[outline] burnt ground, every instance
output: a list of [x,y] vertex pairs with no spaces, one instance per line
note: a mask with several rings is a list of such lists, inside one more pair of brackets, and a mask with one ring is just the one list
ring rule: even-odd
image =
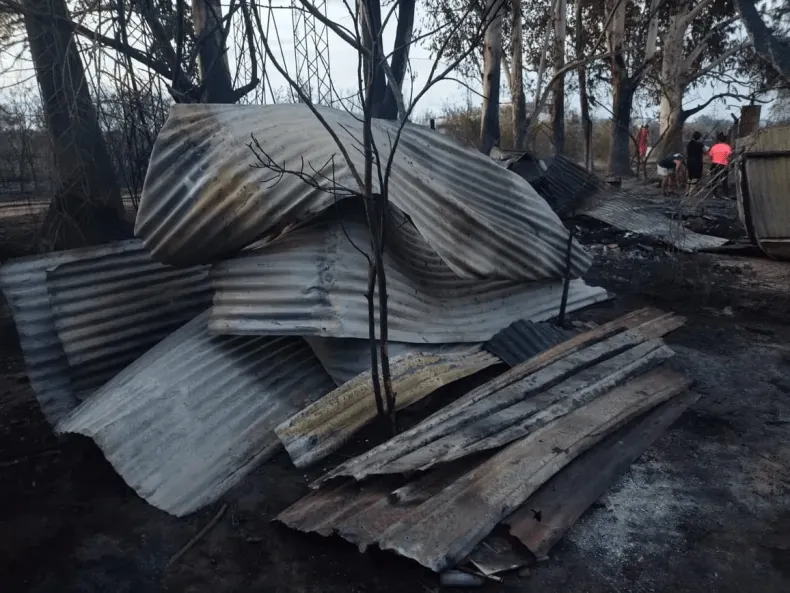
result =
[[[790,592],[790,356],[788,352],[790,297],[787,293],[790,265],[711,254],[686,255],[589,224],[579,234],[597,256],[589,279],[618,292],[620,298],[579,315],[601,321],[649,302],[688,315],[688,325],[666,339],[678,354],[673,362],[692,375],[702,398],[584,515],[546,561],[534,567],[528,576],[510,576],[503,585],[491,584],[489,590],[578,593],[686,591],[691,592]],[[180,520],[147,505],[128,488],[89,440],[76,437],[57,440],[37,408],[26,378],[12,323],[5,315],[0,320],[0,589],[14,593],[174,592],[217,593],[248,591],[305,593],[364,592],[419,593],[438,590],[436,576],[411,562],[378,551],[362,554],[342,540],[292,532],[269,519],[306,492],[306,475],[292,468],[285,453],[264,465],[223,500],[230,506],[217,525],[172,567],[167,561],[215,515],[221,503]]]

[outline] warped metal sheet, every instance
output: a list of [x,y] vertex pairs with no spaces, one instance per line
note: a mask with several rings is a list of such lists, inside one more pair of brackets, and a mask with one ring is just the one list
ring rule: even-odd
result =
[[720,246],[728,242],[728,239],[696,233],[685,228],[681,222],[671,219],[662,213],[654,206],[626,193],[625,192],[602,195],[592,199],[578,209],[577,213],[596,219],[622,230],[629,231],[657,239],[685,252],[691,252]]
[[[278,426],[275,431],[297,467],[304,467],[325,457],[347,442],[358,430],[374,419],[377,413],[370,369],[338,388]],[[391,359],[390,368],[397,409],[401,409],[423,398],[443,386],[478,372],[501,361],[495,356],[476,347],[468,347],[464,350],[447,353],[410,354]]]
[[665,368],[658,368],[619,387],[482,461],[464,460],[456,465],[434,470],[407,484],[388,476],[375,478],[359,484],[351,480],[335,488],[323,488],[313,492],[280,514],[277,520],[292,528],[326,535],[337,534],[363,548],[373,544],[412,559],[436,572],[447,569],[460,561],[503,519],[522,504],[527,498],[576,457],[634,418],[682,392],[689,384],[685,377]]
[[485,450],[500,447],[537,429],[561,415],[598,397],[606,391],[668,358],[673,353],[657,338],[683,325],[682,318],[648,310],[642,310],[565,341],[468,393],[412,428],[354,458],[348,460],[317,480],[316,485],[341,476],[349,476],[359,480],[369,475],[399,473],[422,470]]
[[[369,334],[366,293],[368,283],[367,260],[357,247],[370,244],[369,231],[360,218],[327,216],[309,226],[296,230],[260,249],[247,252],[213,266],[211,274],[215,293],[209,328],[214,334],[253,335],[296,335],[367,339]],[[402,342],[427,343],[482,342],[517,318],[545,320],[558,314],[563,282],[539,283],[519,283],[495,280],[465,280],[458,278],[420,236],[415,227],[407,222],[392,227],[388,234],[385,266],[387,278],[389,339]],[[570,283],[568,310],[572,311],[609,298],[604,289],[591,287],[579,279]]]
[[275,426],[332,389],[332,382],[304,341],[298,338],[213,337],[206,330],[207,311],[178,330],[142,356],[94,394],[56,426],[59,433],[77,433],[93,438],[118,473],[143,498],[151,504],[174,515],[182,516],[216,500],[263,461],[272,455],[280,445],[273,431]]
[[68,362],[73,388],[79,393],[97,388],[151,347],[209,307],[212,301],[207,267],[174,268],[154,261],[139,240],[119,251],[62,264],[47,272],[47,283],[56,330]]
[[516,511],[503,522],[510,526],[510,533],[519,539],[538,558],[544,558],[571,526],[642,453],[654,442],[692,405],[700,398],[699,394],[689,391],[673,398],[611,435],[576,459],[545,484]]
[[125,241],[112,244],[20,258],[6,263],[0,269],[0,285],[7,300],[16,326],[32,389],[46,418],[50,423],[55,424],[78,404],[78,393],[72,384],[70,368],[56,330],[47,285],[47,269],[86,259],[121,254],[127,251],[139,249],[140,241]]
[[525,320],[517,320],[507,327],[501,330],[483,345],[485,349],[496,355],[511,367],[515,366],[552,347],[572,337],[576,332],[566,330],[548,322],[536,322]]
[[[258,239],[325,210],[359,190],[336,143],[306,105],[261,106],[180,104],[173,106],[153,149],[134,230],[158,260],[179,265],[212,262],[234,253]],[[394,158],[388,196],[394,206],[409,216],[428,243],[457,275],[466,278],[492,278],[518,280],[552,280],[564,276],[568,232],[546,202],[521,177],[496,165],[491,159],[423,126],[405,124]],[[357,170],[363,171],[363,158],[359,149],[363,124],[347,112],[319,106],[318,111],[345,146]],[[249,146],[252,135],[276,164],[314,178],[321,188],[312,187],[295,174],[278,175],[267,169],[254,168],[256,161]],[[396,122],[373,120],[373,136],[382,163],[386,163],[400,125]],[[571,271],[576,278],[590,266],[590,257],[574,242]]]
[[[348,338],[328,338],[317,336],[304,336],[318,359],[337,385],[340,386],[371,369],[370,341],[366,339]],[[479,344],[460,343],[456,344],[439,344],[411,343],[388,341],[388,353],[391,360],[398,357],[419,354],[442,354],[462,352],[467,352],[474,346]]]
[[562,155],[556,155],[546,161],[548,165],[540,178],[531,184],[535,189],[561,217],[572,214],[579,204],[597,194],[606,188],[596,175]]

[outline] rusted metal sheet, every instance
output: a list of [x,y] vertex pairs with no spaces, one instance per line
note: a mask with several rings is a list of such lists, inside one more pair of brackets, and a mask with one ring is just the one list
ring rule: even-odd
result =
[[737,187],[738,191],[739,213],[750,237],[762,250],[766,255],[777,259],[790,260],[790,202],[787,198],[787,188],[790,183],[790,125],[781,125],[762,129],[741,143],[744,150],[739,165]]
[[174,515],[182,516],[216,500],[280,447],[273,427],[332,390],[333,384],[303,339],[294,337],[282,338],[210,336],[206,330],[207,312],[175,332],[131,364],[58,424],[57,432],[82,434],[95,440],[107,459],[130,487],[151,504]]
[[673,220],[662,213],[660,208],[627,193],[619,192],[611,194],[602,194],[589,200],[578,209],[577,213],[603,222],[619,229],[632,232],[657,239],[681,251],[692,252],[717,247],[727,243],[728,239],[696,233],[684,227],[681,221]]
[[[372,385],[371,372],[367,371],[338,388],[278,426],[275,431],[297,467],[304,467],[325,457],[348,441],[357,431],[374,419],[377,413]],[[460,352],[429,354],[411,354],[394,358],[390,362],[393,390],[397,394],[396,401],[397,409],[401,409],[418,401],[441,387],[501,362],[497,357],[475,346]]]
[[516,442],[487,459],[473,463],[467,460],[432,471],[405,485],[391,477],[376,478],[360,484],[350,481],[336,488],[323,488],[312,493],[280,514],[276,519],[295,529],[317,532],[324,535],[337,534],[363,548],[373,544],[412,559],[435,571],[450,568],[466,556],[490,531],[555,474],[579,455],[634,418],[681,392],[689,383],[684,377],[666,368],[659,368],[637,378]]
[[208,308],[212,302],[207,266],[176,268],[154,261],[141,242],[131,242],[123,250],[62,264],[47,271],[47,284],[55,327],[68,361],[73,388],[78,392],[88,392],[104,383],[158,342]]
[[[275,234],[287,225],[309,219],[359,190],[334,140],[305,105],[242,106],[238,105],[175,104],[154,146],[134,230],[158,260],[179,265],[208,263],[235,253],[261,237]],[[554,212],[526,181],[496,165],[490,158],[451,139],[419,125],[406,124],[394,157],[388,195],[392,205],[408,216],[433,250],[461,278],[491,278],[533,281],[559,279],[566,273],[565,256],[568,232]],[[362,156],[357,147],[362,136],[362,124],[356,117],[341,110],[319,107],[318,111],[346,147],[358,171],[362,171]],[[254,168],[255,160],[249,146],[251,134],[279,165],[312,175],[312,168],[322,172],[315,176],[325,191],[310,186],[295,175],[274,176],[271,170]],[[373,120],[373,136],[382,162],[387,162],[399,123]],[[573,244],[572,271],[577,278],[589,267],[591,259],[578,244]]]
[[[47,282],[47,270],[73,262],[120,254],[139,248],[140,243],[136,241],[126,241],[113,244],[26,257],[7,262],[0,269],[0,285],[7,300],[16,326],[31,385],[41,408],[48,421],[53,425],[77,406],[81,393],[72,385],[71,371],[55,326]],[[83,380],[82,389],[89,390],[98,386],[100,381]]]
[[643,452],[654,442],[679,418],[681,414],[699,399],[699,394],[689,391],[673,398],[615,433],[576,459],[552,478],[533,495],[514,513],[503,522],[511,527],[509,532],[523,542],[536,557],[544,558],[570,527]]
[[484,344],[485,349],[495,354],[506,363],[512,367],[517,365],[550,348],[572,337],[576,332],[563,329],[548,322],[536,322],[524,320],[518,320],[500,331]]
[[484,385],[471,391],[424,421],[387,442],[345,462],[319,479],[316,484],[342,476],[349,476],[359,480],[369,475],[397,473],[427,469],[441,462],[445,463],[482,450],[499,447],[543,426],[560,415],[587,403],[607,390],[669,357],[672,352],[655,339],[683,325],[682,318],[646,309],[579,335],[514,368]]
[[[367,339],[369,334],[366,292],[368,283],[367,260],[357,247],[371,244],[369,232],[359,213],[338,218],[333,212],[312,224],[291,232],[273,243],[215,265],[211,273],[215,293],[209,328],[216,334],[251,335],[296,335]],[[411,343],[483,342],[516,319],[546,320],[559,312],[563,282],[527,283],[459,278],[432,249],[409,221],[392,222],[388,235],[384,261],[387,278],[389,340]],[[579,279],[570,283],[568,310],[572,311],[609,298],[604,289],[589,286]]]

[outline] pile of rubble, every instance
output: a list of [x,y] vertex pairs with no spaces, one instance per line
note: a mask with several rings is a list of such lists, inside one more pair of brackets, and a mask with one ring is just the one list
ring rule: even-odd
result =
[[[354,171],[338,154],[338,143],[353,148],[362,124],[349,114],[329,109],[319,112],[338,136],[334,139],[305,106],[176,105],[155,144],[136,222],[137,240],[16,260],[0,268],[0,282],[15,319],[32,386],[45,414],[59,432],[91,436],[124,480],[152,505],[180,517],[213,502],[284,445],[297,467],[310,466],[338,449],[377,415],[370,377],[366,248],[371,241],[359,199],[354,196]],[[279,520],[298,529],[339,534],[363,546],[376,543],[439,571],[460,564],[501,520],[537,555],[542,555],[563,530],[549,522],[530,526],[522,503],[542,496],[549,507],[559,503],[539,487],[556,481],[575,496],[558,521],[567,526],[690,401],[684,377],[660,366],[673,354],[659,338],[683,323],[678,317],[646,309],[580,334],[537,323],[558,315],[566,276],[571,274],[566,309],[573,311],[608,298],[607,292],[582,282],[591,258],[573,241],[553,209],[523,178],[430,129],[407,125],[393,157],[385,260],[392,378],[399,409],[424,398],[440,387],[499,364],[513,368],[455,401],[415,427],[341,465],[316,483],[318,490],[283,513]],[[386,162],[397,123],[375,121],[374,136],[381,160]],[[628,428],[631,445],[619,452],[607,436]],[[248,145],[251,133],[268,160],[259,168]],[[657,407],[649,424],[631,429],[629,421]],[[346,151],[358,171],[363,165],[357,148]],[[587,449],[599,466],[578,463]],[[375,476],[398,475],[399,484]]]

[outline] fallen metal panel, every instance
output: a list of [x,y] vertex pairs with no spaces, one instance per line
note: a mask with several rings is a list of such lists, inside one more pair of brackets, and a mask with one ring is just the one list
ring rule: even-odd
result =
[[174,268],[154,261],[140,242],[134,242],[123,250],[62,264],[47,272],[47,283],[56,330],[69,364],[73,388],[78,392],[89,392],[103,384],[143,353],[211,305],[211,293],[207,267]]
[[596,195],[606,188],[596,175],[562,155],[555,155],[551,160],[542,176],[532,184],[535,189],[561,217],[572,214],[578,205]]
[[512,367],[517,365],[550,348],[572,337],[575,332],[561,328],[547,322],[536,322],[525,320],[518,320],[500,331],[484,344],[484,348],[497,356]]
[[401,488],[393,478],[377,478],[360,484],[348,482],[335,489],[328,488],[315,491],[280,514],[276,519],[293,528],[328,535],[335,533],[363,547],[374,544],[412,559],[437,572],[451,567],[464,558],[491,530],[555,474],[579,455],[634,418],[683,391],[689,384],[684,377],[668,369],[659,368],[637,378],[504,449],[467,472],[468,464],[436,470]]
[[0,285],[7,300],[18,332],[31,386],[43,412],[49,422],[55,424],[78,404],[77,391],[72,384],[69,366],[56,330],[47,284],[47,270],[80,260],[119,254],[139,249],[140,241],[126,241],[112,244],[20,258],[6,263],[0,269]]
[[728,240],[723,238],[695,233],[685,228],[682,224],[667,217],[654,206],[626,193],[617,193],[598,196],[579,208],[578,213],[601,221],[617,228],[657,239],[685,252],[691,252],[724,245]]
[[[366,339],[369,335],[366,292],[368,283],[367,260],[357,247],[371,244],[369,232],[362,219],[350,216],[327,216],[311,225],[291,232],[274,243],[214,265],[211,274],[215,293],[209,328],[215,334],[252,335],[295,335]],[[385,266],[387,279],[389,340],[411,343],[483,342],[517,318],[545,320],[558,314],[562,291],[562,281],[547,283],[517,283],[509,281],[467,280],[459,278],[428,245],[414,227],[406,221],[393,226],[388,233]],[[609,298],[604,289],[591,287],[579,279],[570,283],[568,310],[572,311]]]
[[[332,378],[336,385],[341,386],[363,373],[371,369],[370,341],[366,339],[348,338],[329,338],[317,336],[305,336],[306,340],[322,365]],[[436,355],[454,353],[465,353],[480,345],[467,343],[445,344],[406,343],[388,340],[388,354],[391,360],[399,357],[430,354]]]
[[532,496],[514,513],[503,522],[510,526],[510,533],[523,542],[536,557],[544,558],[570,527],[642,453],[666,431],[688,407],[694,404],[700,397],[698,393],[688,392],[671,399],[639,419],[621,429],[579,457],[557,474]]
[[[427,469],[440,462],[447,462],[478,451],[501,446],[541,426],[569,408],[586,402],[648,367],[671,355],[671,351],[652,340],[682,325],[682,319],[650,310],[643,310],[579,335],[527,361],[465,395],[417,425],[365,453],[347,461],[320,478],[316,484],[342,476],[349,476],[359,480],[369,475],[396,473]],[[541,407],[546,407],[545,413],[538,413]],[[628,331],[617,332],[630,325]]]
[[300,338],[213,337],[207,333],[205,313],[181,328],[150,350],[99,390],[58,425],[57,432],[81,434],[93,438],[118,473],[143,498],[151,504],[174,515],[182,516],[216,500],[263,461],[272,455],[280,445],[273,429],[278,424],[331,390],[333,384],[306,343]]
[[743,142],[745,150],[738,174],[738,197],[740,217],[751,237],[766,255],[781,260],[790,260],[790,207],[787,197],[787,187],[790,182],[790,124],[763,128]]
[[[347,442],[359,430],[373,419],[377,414],[371,374],[368,370],[330,393],[277,427],[275,431],[297,467],[304,467],[325,457]],[[478,347],[467,348],[463,352],[424,354],[411,354],[391,359],[390,368],[397,409],[401,409],[423,398],[443,386],[478,372],[500,362],[496,356],[483,351]]]
[[[275,234],[288,225],[312,217],[359,190],[335,142],[306,105],[245,106],[238,105],[175,104],[154,145],[137,216],[135,231],[159,261],[180,265],[212,262],[234,253],[263,236]],[[553,280],[564,276],[568,231],[548,205],[527,182],[514,173],[504,170],[480,152],[462,146],[458,141],[418,125],[406,124],[395,154],[389,186],[390,203],[409,216],[428,243],[458,276],[469,278],[492,278],[522,280]],[[358,147],[362,137],[362,122],[347,112],[319,106],[318,111],[343,142],[357,170],[363,171],[363,157]],[[251,134],[279,165],[314,176],[327,192],[312,187],[295,175],[276,176],[271,170],[254,168],[256,161],[249,147]],[[381,162],[387,162],[400,123],[374,119],[373,134]],[[591,259],[578,244],[573,244],[572,273],[577,278],[589,267]]]

